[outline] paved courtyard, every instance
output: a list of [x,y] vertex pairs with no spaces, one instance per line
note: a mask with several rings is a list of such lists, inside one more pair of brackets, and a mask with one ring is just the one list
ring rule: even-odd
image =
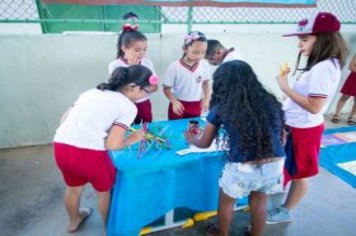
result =
[[[60,174],[54,163],[51,145],[35,146],[0,150],[0,235],[5,236],[40,236],[44,235],[59,236],[70,235],[65,232],[67,217],[63,204],[63,195],[65,187]],[[276,235],[297,236],[319,235],[328,236],[356,236],[356,190],[322,168],[319,175],[310,180],[310,190],[304,200],[294,212],[294,222],[287,224],[267,225],[265,235],[270,236]],[[93,189],[88,186],[83,195],[83,206],[88,206],[94,208],[93,214],[88,220],[82,230],[73,235],[88,236],[104,235],[100,216],[96,206],[96,195]],[[204,229],[209,222],[216,221],[215,217],[206,221],[200,222],[187,229],[177,228],[150,234],[158,236],[182,235],[186,236],[205,235]],[[243,235],[244,229],[249,223],[249,212],[236,211],[231,235]],[[328,123],[328,129],[336,125]],[[185,214],[189,214],[189,210],[181,210]],[[346,125],[343,123],[337,126]]]

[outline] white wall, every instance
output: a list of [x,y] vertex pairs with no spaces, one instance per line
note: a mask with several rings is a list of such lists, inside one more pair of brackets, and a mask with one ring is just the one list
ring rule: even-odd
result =
[[[95,86],[108,78],[107,64],[116,57],[116,35],[63,35],[57,34],[55,35],[0,35],[0,50],[1,54],[0,71],[0,148],[49,143],[53,136],[61,115],[75,100],[80,93]],[[279,96],[281,95],[274,78],[280,65],[285,62],[293,65],[297,56],[296,39],[280,37],[280,34],[253,33],[235,34],[207,34],[208,38],[216,38],[228,47],[235,46],[241,51],[247,61],[252,65],[260,79],[268,88]],[[173,61],[182,56],[181,47],[183,34],[148,35],[149,43],[148,57],[152,59],[159,75],[163,77],[165,68]],[[167,101],[161,90],[152,96],[154,115],[155,120],[166,119],[167,107]],[[352,47],[352,51],[356,52],[356,33],[345,33],[344,36]],[[348,71],[343,71],[343,79]]]

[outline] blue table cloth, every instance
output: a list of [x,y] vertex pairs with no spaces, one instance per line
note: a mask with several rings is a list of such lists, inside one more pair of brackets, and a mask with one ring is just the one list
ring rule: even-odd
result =
[[[153,147],[146,147],[150,150],[139,158],[137,155],[138,145],[122,150],[110,152],[110,155],[117,170],[116,182],[113,190],[111,206],[108,219],[107,231],[109,236],[118,235],[138,235],[141,228],[162,216],[167,212],[178,207],[185,207],[199,211],[217,210],[218,194],[218,179],[225,160],[223,152],[198,153],[187,154],[182,156],[177,155],[176,151],[188,148],[188,146],[184,139],[183,133],[187,128],[189,120],[185,119],[183,120],[167,121],[154,123],[149,125],[149,129],[159,132],[163,132],[162,136],[167,136],[172,149],[168,150],[160,150]],[[204,122],[198,118],[202,127]]]
[[[337,164],[345,163],[353,161],[356,161],[356,142],[347,142],[342,144],[334,145],[328,145],[320,150],[319,164],[323,167],[343,180],[354,188],[356,188],[356,176],[342,168]],[[324,132],[324,135],[328,135],[337,133],[352,132],[356,132],[356,127],[342,127],[344,128],[329,129]]]

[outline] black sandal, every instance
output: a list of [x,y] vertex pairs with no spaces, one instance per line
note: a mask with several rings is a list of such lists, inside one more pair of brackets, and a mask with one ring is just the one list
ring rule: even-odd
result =
[[335,114],[332,118],[331,121],[332,122],[336,124],[340,122],[340,115]]
[[217,236],[219,233],[218,227],[213,223],[211,223],[207,225],[206,230],[207,236]]
[[350,117],[349,116],[347,123],[349,125],[356,125],[356,121],[352,119],[354,118]]

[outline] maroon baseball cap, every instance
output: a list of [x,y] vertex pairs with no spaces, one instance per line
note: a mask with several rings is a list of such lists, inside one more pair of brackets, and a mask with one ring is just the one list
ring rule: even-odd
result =
[[339,21],[336,16],[331,13],[325,12],[320,12],[307,19],[304,19],[298,22],[297,28],[296,32],[289,34],[283,35],[283,37],[293,36],[306,35],[322,33],[326,33],[337,32],[340,30],[341,25]]

